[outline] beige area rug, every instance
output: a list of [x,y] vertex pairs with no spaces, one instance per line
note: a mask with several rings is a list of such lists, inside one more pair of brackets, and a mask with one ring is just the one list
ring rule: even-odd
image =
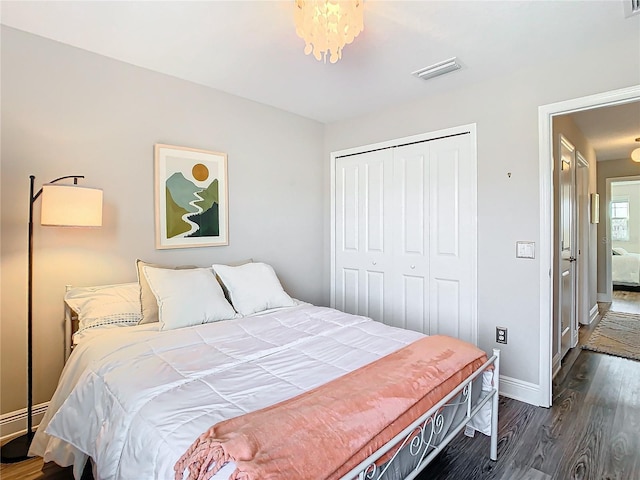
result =
[[608,311],[600,321],[591,335],[587,343],[581,348],[588,350],[640,361],[640,315],[636,314]]

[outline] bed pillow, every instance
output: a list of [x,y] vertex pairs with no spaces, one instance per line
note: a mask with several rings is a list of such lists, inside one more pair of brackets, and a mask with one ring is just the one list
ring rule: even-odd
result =
[[140,286],[140,293],[141,317],[139,323],[142,324],[158,322],[158,306],[156,298],[150,288],[147,280],[141,269],[145,266],[174,270],[179,269],[184,269],[197,268],[194,266],[182,266],[172,267],[149,263],[138,259],[136,262],[136,268],[138,279]]
[[234,267],[225,265],[214,264],[213,268],[227,290],[232,304],[236,311],[244,316],[273,308],[293,306],[297,304],[283,289],[272,267],[264,263],[256,262]]
[[614,256],[615,255],[627,255],[628,253],[629,252],[625,249],[621,247],[614,247],[612,248]]
[[138,283],[119,284],[87,287],[78,287],[70,289],[65,295],[64,299],[67,305],[78,314],[79,325],[78,332],[90,328],[94,328],[107,325],[113,325],[130,326],[138,324],[141,318],[140,297],[140,289]]
[[236,313],[224,296],[222,289],[210,268],[176,269],[166,269],[147,266],[143,266],[142,269],[151,290],[157,300],[160,330],[168,330],[229,319],[236,318]]

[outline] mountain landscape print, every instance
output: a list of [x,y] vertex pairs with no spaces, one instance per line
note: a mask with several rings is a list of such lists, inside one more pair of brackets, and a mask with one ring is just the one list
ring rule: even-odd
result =
[[219,236],[218,193],[218,179],[213,179],[207,188],[203,190],[184,177],[182,173],[176,172],[166,181],[167,230],[166,234],[169,239],[176,236],[191,237]]
[[[182,147],[156,146],[157,191],[158,195],[157,204],[157,240],[158,248],[175,248],[193,246],[226,245],[226,155],[189,149]],[[181,154],[163,151],[177,148]]]

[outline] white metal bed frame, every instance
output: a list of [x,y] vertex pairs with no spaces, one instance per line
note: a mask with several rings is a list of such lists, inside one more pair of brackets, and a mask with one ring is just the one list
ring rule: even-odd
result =
[[[398,459],[399,452],[405,447],[409,448],[410,456],[419,457],[418,463],[404,480],[412,480],[436,457],[481,409],[491,399],[491,436],[490,457],[493,461],[497,460],[499,368],[500,349],[493,349],[493,356],[462,383],[435,405],[387,443],[343,476],[341,480],[352,480],[356,478],[360,480],[374,480],[382,479],[392,463]],[[444,420],[443,410],[448,406],[459,405],[466,405],[466,412],[463,418],[456,424],[451,426],[449,432],[437,445],[432,444],[436,437],[442,431]],[[493,385],[491,389],[485,396],[481,397],[476,405],[472,405],[472,382],[480,375],[493,365]],[[395,447],[396,451],[388,462],[379,467],[376,462]],[[462,398],[450,403],[460,393]]]

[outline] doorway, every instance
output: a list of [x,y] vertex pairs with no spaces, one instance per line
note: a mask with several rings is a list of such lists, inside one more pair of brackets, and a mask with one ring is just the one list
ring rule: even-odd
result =
[[632,177],[616,177],[607,179],[607,196],[609,200],[608,221],[611,243],[611,251],[609,260],[611,264],[611,280],[612,297],[609,311],[640,314],[640,213],[640,175]]
[[539,116],[540,138],[539,136],[541,185],[540,208],[540,279],[541,283],[540,304],[540,366],[539,389],[539,406],[551,406],[552,402],[553,331],[554,305],[554,251],[554,215],[553,148],[554,135],[552,130],[553,118],[559,115],[603,107],[619,105],[640,101],[640,85],[632,87],[543,106],[539,107]]

